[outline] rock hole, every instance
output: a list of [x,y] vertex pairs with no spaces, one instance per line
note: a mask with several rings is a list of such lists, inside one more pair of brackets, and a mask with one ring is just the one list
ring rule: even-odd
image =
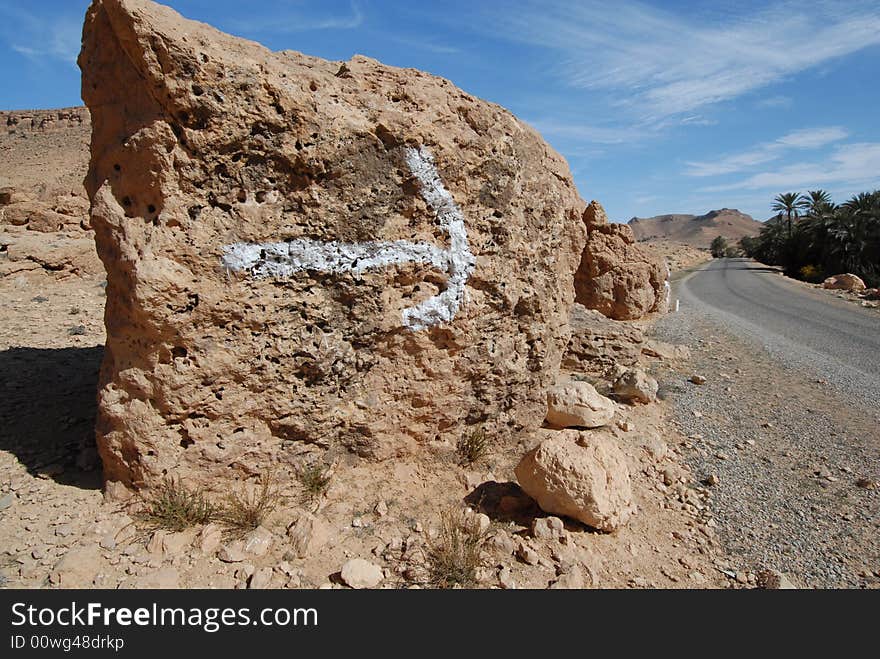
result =
[[184,347],[180,346],[175,346],[172,350],[172,354],[173,358],[186,358],[188,354],[188,350]]
[[121,170],[121,165],[117,163],[113,165],[113,169],[117,172],[120,172]]
[[148,213],[152,214],[156,212],[156,206],[152,204],[149,204],[147,209],[148,211]]
[[312,92],[316,92],[318,90],[318,86],[316,82],[314,81],[312,81],[309,86],[309,88]]
[[185,438],[180,440],[180,446],[184,449],[186,449],[195,444],[195,441],[189,438]]

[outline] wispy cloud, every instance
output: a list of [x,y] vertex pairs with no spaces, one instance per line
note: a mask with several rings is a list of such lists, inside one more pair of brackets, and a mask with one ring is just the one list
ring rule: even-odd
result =
[[795,130],[771,142],[760,144],[740,153],[729,154],[707,162],[687,162],[686,175],[696,177],[717,176],[739,172],[780,159],[788,150],[801,149],[816,149],[842,140],[848,137],[848,133],[843,127],[834,126]]
[[43,63],[49,60],[60,60],[71,64],[75,63],[81,47],[82,17],[78,15],[57,16],[48,22],[25,10],[18,6],[12,6],[7,2],[1,2],[0,7],[0,39],[12,50],[38,63]]
[[827,160],[821,162],[801,163],[782,167],[777,170],[760,172],[738,182],[704,188],[708,192],[720,192],[745,189],[768,190],[804,189],[836,184],[856,188],[860,186],[880,187],[880,143],[866,143],[844,144],[837,147]]
[[790,108],[793,103],[793,99],[787,96],[781,95],[777,95],[761,99],[755,103],[756,107],[764,109]]
[[545,137],[562,139],[577,143],[610,144],[618,144],[638,141],[646,136],[648,131],[632,127],[597,126],[584,123],[553,120],[527,120],[528,122]]
[[795,74],[880,43],[880,16],[874,3],[865,2],[804,4],[784,1],[748,14],[714,13],[691,17],[627,0],[616,3],[612,12],[606,3],[590,0],[578,4],[558,1],[527,4],[521,11],[501,13],[494,32],[495,37],[517,40],[562,52],[553,71],[571,86],[612,93],[617,104],[628,109],[647,122],[657,122],[674,115],[691,114],[704,107],[743,96]]
[[[335,30],[352,30],[361,27],[365,21],[365,15],[359,3],[352,0],[349,5],[347,13],[335,15],[331,14],[315,15],[302,12],[297,13],[285,12],[280,14],[276,13],[267,18],[249,18],[230,21],[230,26],[237,31],[259,34],[283,34],[308,31]],[[260,12],[260,16],[266,16],[268,12]]]

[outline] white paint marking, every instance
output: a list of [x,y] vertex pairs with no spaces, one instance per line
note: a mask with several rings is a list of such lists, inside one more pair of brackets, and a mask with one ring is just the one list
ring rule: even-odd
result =
[[443,250],[427,243],[403,241],[377,241],[360,243],[324,242],[307,239],[298,239],[284,242],[238,243],[224,247],[224,255],[221,260],[225,268],[234,271],[246,271],[256,278],[285,278],[305,270],[315,270],[332,273],[352,272],[357,274],[367,270],[409,263],[429,265],[448,273],[447,288],[442,293],[402,312],[403,325],[414,331],[422,330],[454,319],[464,300],[466,284],[477,263],[469,247],[464,217],[440,178],[431,154],[424,148],[407,148],[405,160],[410,170],[420,184],[422,197],[437,216],[440,226],[449,236],[449,250]]

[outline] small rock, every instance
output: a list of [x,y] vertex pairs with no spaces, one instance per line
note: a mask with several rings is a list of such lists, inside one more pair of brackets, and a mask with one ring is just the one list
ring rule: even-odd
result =
[[557,539],[564,534],[564,523],[557,517],[550,516],[550,517],[537,518],[533,521],[532,530],[532,537],[540,539]]
[[68,329],[67,333],[71,336],[81,336],[86,335],[87,331],[84,325],[78,325]]
[[310,513],[303,513],[288,529],[287,533],[292,545],[292,550],[297,558],[306,558],[320,550],[328,542],[330,532],[326,523],[320,518]]
[[695,374],[690,377],[690,382],[697,385],[701,385],[705,384],[707,380],[703,375]]
[[205,554],[212,554],[219,547],[222,542],[222,530],[218,524],[210,523],[203,527],[199,535],[198,544],[201,551]]
[[8,509],[12,506],[15,501],[15,495],[11,493],[8,493],[0,498],[0,511]]
[[350,587],[355,589],[374,588],[382,581],[384,577],[382,569],[378,566],[363,559],[357,558],[349,561],[342,567],[341,574],[342,581]]
[[268,588],[273,576],[273,570],[269,567],[266,567],[257,569],[248,581],[248,589],[253,589],[255,590]]
[[582,381],[570,381],[551,388],[547,395],[548,410],[546,417],[547,423],[553,426],[565,428],[570,427],[596,428],[605,425],[611,421],[615,413],[615,406],[614,402],[598,393],[593,385]]
[[768,589],[796,589],[798,588],[790,578],[786,574],[773,570],[763,570],[756,575],[756,583],[759,588]]
[[558,576],[556,580],[548,586],[551,589],[583,589],[585,586],[585,581],[583,571],[580,566],[575,565]]
[[521,541],[516,551],[516,557],[529,565],[537,565],[540,561],[540,556],[534,549],[524,542]]
[[499,530],[488,537],[484,546],[488,549],[495,551],[505,556],[509,556],[513,554],[516,549],[516,544],[505,531]]
[[190,529],[185,531],[176,533],[169,533],[164,536],[162,543],[162,551],[167,556],[177,556],[183,553],[186,549],[190,547],[195,537],[195,529]]
[[859,478],[856,482],[856,486],[860,488],[865,489],[873,490],[878,488],[878,484],[877,481],[867,478]]
[[218,553],[218,558],[222,561],[228,563],[235,563],[242,562],[248,557],[241,542],[233,542],[222,547]]
[[503,589],[510,590],[516,589],[516,584],[511,571],[508,567],[502,567],[498,573],[498,579],[499,583]]
[[374,511],[379,518],[386,516],[388,513],[388,509],[387,504],[383,501],[379,501],[374,508]]
[[265,555],[268,551],[274,539],[273,534],[267,529],[261,526],[259,526],[244,537],[243,544],[243,550],[247,553],[259,557]]
[[31,554],[32,558],[36,560],[40,560],[46,557],[47,553],[44,547],[37,547],[32,550]]
[[714,486],[719,483],[719,479],[716,474],[712,473],[704,481],[704,483],[709,486]]
[[622,400],[630,402],[635,402],[650,403],[656,401],[659,387],[657,381],[652,378],[640,369],[628,369],[619,377],[614,381],[614,393]]

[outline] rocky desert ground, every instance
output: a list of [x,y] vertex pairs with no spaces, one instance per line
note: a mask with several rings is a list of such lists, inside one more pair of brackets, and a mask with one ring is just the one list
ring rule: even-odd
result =
[[[293,472],[279,476],[281,504],[255,533],[243,539],[230,539],[217,524],[176,533],[145,529],[137,522],[138,497],[120,501],[105,492],[94,437],[97,386],[105,339],[104,319],[106,277],[89,230],[84,192],[75,183],[88,169],[89,113],[76,109],[83,122],[43,122],[57,112],[6,113],[7,130],[0,137],[4,157],[3,186],[12,189],[11,197],[49,214],[58,197],[75,199],[76,214],[57,231],[38,230],[28,224],[3,224],[0,293],[7,312],[0,327],[0,350],[8,376],[3,380],[2,509],[3,578],[5,587],[342,587],[341,567],[358,557],[380,568],[383,587],[406,587],[426,581],[423,547],[439,522],[437,511],[470,501],[487,531],[478,583],[482,587],[720,587],[735,583],[718,570],[731,568],[720,556],[708,501],[710,489],[693,482],[681,455],[690,440],[672,431],[663,402],[632,406],[615,402],[613,422],[603,431],[621,441],[630,467],[636,513],[627,526],[609,535],[572,521],[544,516],[516,484],[513,469],[528,445],[494,446],[475,465],[461,466],[454,446],[439,447],[428,456],[377,464],[350,454],[340,455],[329,485],[318,500],[307,500]],[[687,374],[685,352],[650,344],[642,334],[652,320],[631,324],[603,319],[598,313],[583,311],[581,356],[594,372],[572,374],[597,383],[622,360],[657,372]],[[3,206],[4,213],[17,208],[14,201]]]
[[[773,368],[690,307],[668,314],[669,307],[710,255],[692,246],[638,243],[630,227],[609,222],[600,203],[582,200],[564,159],[512,114],[421,71],[389,67],[366,57],[333,63],[291,52],[276,53],[192,22],[148,0],[95,0],[87,16],[81,57],[86,108],[1,113],[0,147],[0,357],[5,375],[0,400],[0,579],[7,588],[774,588],[877,585],[877,474],[871,451],[876,430],[867,414],[843,420],[833,397],[811,406],[809,422],[787,421],[817,389],[774,381],[779,400],[758,401],[757,386]],[[860,432],[859,453],[825,452],[819,445],[828,425],[845,424],[847,437]]]

